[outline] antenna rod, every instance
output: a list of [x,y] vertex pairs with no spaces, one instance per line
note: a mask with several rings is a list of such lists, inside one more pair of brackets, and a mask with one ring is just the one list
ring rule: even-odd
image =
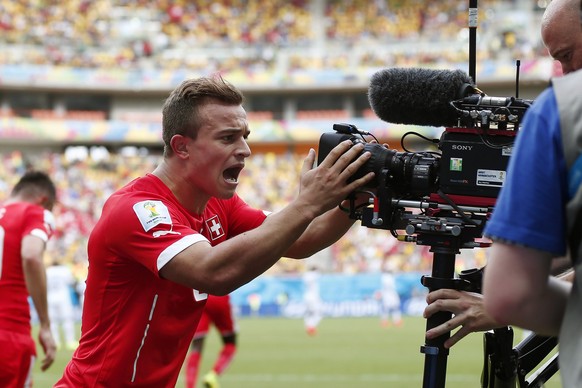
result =
[[519,84],[520,66],[520,59],[516,60],[516,87],[515,98],[518,98],[519,96]]
[[475,84],[477,83],[476,76],[476,39],[478,11],[477,0],[469,0],[469,16],[468,20],[469,34],[469,74]]

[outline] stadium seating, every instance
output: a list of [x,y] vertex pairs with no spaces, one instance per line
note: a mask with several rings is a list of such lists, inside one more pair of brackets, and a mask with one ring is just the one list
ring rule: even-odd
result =
[[41,120],[70,120],[93,121],[102,121],[107,119],[107,113],[104,111],[90,111],[86,110],[80,111],[72,110],[74,111],[66,111],[62,112],[57,110],[49,109],[34,109],[30,111],[30,117],[34,119]]
[[[54,94],[63,88],[97,88],[106,83],[114,92],[121,83],[130,91],[139,90],[153,80],[164,80],[160,90],[189,75],[222,72],[259,91],[267,84],[274,92],[281,85],[308,90],[315,84],[328,82],[340,88],[354,80],[366,80],[375,69],[391,66],[425,66],[452,67],[467,61],[467,2],[450,2],[439,0],[276,0],[169,2],[160,0],[99,2],[66,0],[55,2],[23,1],[3,2],[0,23],[0,83],[17,82],[16,89],[29,87],[31,94],[44,87]],[[58,179],[60,201],[55,210],[57,217],[57,234],[50,244],[50,253],[68,258],[69,262],[86,265],[86,236],[99,216],[102,203],[113,191],[140,173],[153,170],[161,155],[152,153],[128,156],[118,151],[96,159],[89,156],[67,159],[67,154],[54,150],[67,144],[59,144],[50,151],[23,152],[4,148],[0,152],[0,201],[5,198],[8,190],[22,172],[31,166],[47,170]],[[427,271],[433,263],[425,249],[409,244],[390,246],[387,232],[372,230],[356,225],[346,237],[332,247],[330,270],[345,273],[376,271],[389,253],[398,256],[398,269],[408,271]],[[240,193],[251,205],[276,211],[295,196],[300,166],[305,154],[267,153],[252,154],[243,175]],[[486,71],[494,74],[505,73],[495,61],[505,57],[535,60],[545,54],[535,32],[509,25],[500,16],[522,2],[495,0],[487,3],[479,18],[484,38],[479,41],[479,60],[487,60]],[[96,110],[15,109],[8,104],[8,91],[3,91],[0,119],[7,122],[17,116],[33,118],[21,125],[34,134],[39,130],[34,120],[80,120],[94,123],[105,120],[155,124],[157,129],[161,119],[160,111]],[[333,120],[350,118],[339,98],[338,109],[299,110],[294,118],[300,120]],[[276,274],[302,271],[300,262],[283,260],[270,270]],[[260,109],[247,112],[249,120],[260,124],[281,114]],[[466,266],[482,264],[483,257],[476,255],[462,259]],[[527,8],[518,10],[521,16],[535,16],[533,1]],[[372,110],[359,108],[364,119],[377,119]],[[512,29],[512,45],[503,44],[507,27]],[[20,130],[11,123],[7,128],[20,134]],[[97,124],[99,133],[106,131]]]
[[[434,0],[423,1],[307,0],[277,0],[266,2],[255,0],[240,3],[224,0],[169,5],[162,1],[131,2],[113,1],[105,5],[98,2],[79,2],[67,0],[49,5],[30,1],[8,2],[3,8],[3,16],[0,26],[5,47],[0,57],[0,64],[27,64],[99,68],[172,68],[200,66],[198,70],[205,72],[237,66],[251,70],[275,65],[290,69],[365,67],[378,63],[390,66],[391,51],[402,58],[392,58],[394,65],[410,55],[420,60],[435,46],[439,47],[439,57],[431,57],[431,61],[441,61],[444,55],[451,59],[461,51],[466,52],[466,45],[459,33],[467,26],[467,4]],[[491,39],[483,41],[479,48],[492,54],[501,48],[497,43],[507,31],[506,25],[492,24],[489,19],[490,15],[508,4],[500,0],[487,2],[487,13],[483,11],[481,21],[484,29],[491,27],[499,29],[497,38],[495,30],[487,32]],[[536,53],[527,29],[510,26],[517,46],[506,49],[529,50],[530,57]],[[324,56],[309,48],[320,44],[322,36],[326,48]],[[256,19],[259,9],[262,16]]]
[[247,117],[249,121],[256,121],[273,120],[274,116],[273,112],[271,111],[247,111]]
[[345,110],[340,109],[336,110],[309,110],[297,111],[296,115],[296,119],[301,120],[310,120],[329,119],[334,120],[341,119],[345,119],[349,118],[349,113]]

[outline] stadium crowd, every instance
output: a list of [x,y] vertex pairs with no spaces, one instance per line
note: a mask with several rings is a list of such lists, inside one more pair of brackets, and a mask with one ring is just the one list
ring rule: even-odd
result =
[[[127,1],[83,0],[47,1],[16,0],[0,3],[0,65],[33,65],[104,69],[186,68],[206,72],[241,68],[249,72],[267,72],[277,66],[288,69],[333,69],[466,61],[467,3],[432,0],[302,0],[265,2],[258,0],[207,0],[194,2],[157,0]],[[135,171],[152,170],[160,156],[140,153],[136,155],[100,153],[95,146],[93,155],[80,157],[51,152],[34,155],[13,151],[1,155],[4,170],[0,170],[0,200],[22,172],[31,166],[48,171],[58,184],[60,200],[54,210],[58,224],[57,234],[50,244],[48,254],[63,257],[82,271],[86,265],[85,250],[87,235],[98,218],[104,200],[117,188],[135,177]],[[348,237],[333,245],[331,271],[346,273],[378,271],[387,255],[399,255],[398,268],[403,271],[428,271],[431,266],[431,255],[425,248],[406,243],[392,244],[393,238],[386,231],[369,229],[356,225]],[[241,196],[253,205],[264,209],[277,210],[295,195],[298,170],[304,155],[264,153],[254,155],[247,164],[244,177],[253,183],[241,186]],[[542,50],[531,37],[527,28],[517,28],[498,23],[503,13],[511,11],[518,2],[495,0],[480,8],[479,23],[487,38],[480,40],[480,57],[491,59],[510,51],[512,57],[528,58],[541,55]],[[274,273],[302,271],[302,263],[283,260],[273,268]],[[475,252],[460,260],[460,265],[475,266],[484,261],[481,252]],[[522,0],[521,12],[527,12]]]
[[[278,65],[290,71],[297,69],[337,69],[429,63],[466,61],[467,3],[432,0],[303,0],[262,2],[258,0],[209,0],[193,2],[158,0],[127,1],[83,0],[48,1],[15,0],[0,3],[0,65],[24,64],[106,69],[186,68],[206,72],[239,68],[251,72],[266,72]],[[94,147],[94,154],[81,157],[49,152],[32,156],[16,151],[1,154],[4,169],[0,171],[0,201],[7,195],[7,189],[30,165],[50,172],[58,184],[60,200],[54,211],[58,222],[57,237],[50,242],[49,255],[64,257],[83,271],[86,265],[85,250],[87,236],[99,216],[102,203],[114,190],[135,177],[135,171],[152,170],[160,156],[140,153],[133,155],[98,153],[99,148]],[[395,243],[387,231],[370,229],[356,225],[346,238],[334,245],[331,251],[332,261],[329,270],[344,273],[379,271],[386,256],[398,256],[398,269],[402,271],[428,271],[431,267],[431,255],[426,248],[407,243]],[[264,153],[252,156],[243,175],[251,184],[241,186],[240,195],[253,205],[264,209],[277,210],[295,195],[298,170],[304,155]],[[527,28],[515,28],[499,22],[504,13],[516,8],[517,1],[507,2],[495,0],[480,8],[479,23],[486,37],[480,40],[479,55],[490,60],[504,54],[504,49],[512,52],[511,56],[525,58],[539,56],[543,50],[531,37]],[[272,272],[296,272],[303,270],[301,262],[283,260],[273,268]],[[476,251],[461,258],[460,266],[476,266],[484,262],[483,253]],[[524,0],[519,8],[523,12],[534,10],[534,4],[523,8]]]
[[[172,69],[185,68],[202,71],[242,69],[251,72],[262,72],[282,67],[288,69],[331,69],[399,65],[411,63],[467,62],[467,2],[380,0],[277,0],[266,2],[258,0],[209,0],[193,2],[158,0],[129,1],[125,0],[108,1],[66,0],[61,2],[18,0],[0,3],[0,41],[4,49],[0,52],[0,64],[18,64],[68,66],[77,68]],[[529,29],[520,22],[515,25],[500,23],[504,13],[509,13],[516,1],[506,2],[497,0],[488,2],[487,9],[481,9],[479,22],[485,38],[479,41],[480,58],[493,59],[509,51],[515,57],[526,59],[539,55],[540,45],[533,44]],[[528,11],[535,7],[532,1]]]
[[[162,156],[142,152],[132,153],[110,153],[96,146],[92,153],[84,154],[65,152],[24,153],[17,151],[0,153],[0,159],[4,168],[0,170],[0,203],[9,195],[9,189],[24,171],[31,168],[47,171],[54,179],[58,192],[58,201],[53,210],[57,224],[55,236],[49,242],[46,259],[49,263],[54,256],[73,265],[78,277],[83,278],[87,266],[86,249],[88,235],[100,215],[103,203],[115,190],[136,177],[137,172],[153,170]],[[432,267],[432,255],[425,246],[397,242],[388,231],[370,229],[360,226],[358,221],[347,235],[330,249],[331,261],[324,270],[331,272],[347,273],[379,272],[384,261],[389,257],[397,271],[412,271],[429,272]],[[251,205],[273,211],[280,209],[296,195],[300,167],[305,155],[288,153],[284,154],[262,153],[251,156],[247,161],[238,193]],[[462,269],[473,268],[485,263],[484,251],[471,251],[462,253],[456,264]],[[270,270],[270,274],[299,273],[305,270],[303,261],[283,259]]]

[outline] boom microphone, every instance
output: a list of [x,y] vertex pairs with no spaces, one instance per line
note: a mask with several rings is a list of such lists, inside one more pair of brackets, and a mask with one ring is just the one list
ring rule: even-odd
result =
[[455,109],[450,103],[475,93],[475,86],[470,76],[461,70],[434,70],[418,68],[392,68],[379,71],[372,75],[368,92],[368,98],[372,109],[378,117],[384,121],[399,124],[408,124],[439,127],[443,126],[450,127],[455,126],[458,121],[458,114]]

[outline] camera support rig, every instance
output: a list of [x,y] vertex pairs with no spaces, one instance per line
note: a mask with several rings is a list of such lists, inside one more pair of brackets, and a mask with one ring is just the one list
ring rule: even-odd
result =
[[[469,249],[489,246],[489,242],[478,242],[487,218],[493,208],[486,206],[459,206],[429,201],[421,201],[393,199],[388,203],[378,198],[392,198],[389,187],[384,184],[390,172],[385,168],[380,175],[377,195],[373,196],[371,200],[373,206],[364,208],[358,213],[351,197],[350,217],[361,220],[362,225],[371,228],[390,229],[398,240],[428,246],[433,254],[433,264],[431,276],[422,276],[421,283],[431,291],[443,288],[461,290],[471,290],[471,282],[465,279],[455,277],[455,258],[461,249]],[[427,339],[420,351],[425,355],[423,388],[438,388],[445,387],[447,360],[449,352],[443,345],[450,336],[450,331],[434,339]],[[452,313],[443,311],[435,314],[427,319],[426,329],[429,330],[446,322],[452,318]],[[406,230],[406,235],[397,235],[396,230]],[[422,213],[412,213],[411,208],[419,209]],[[442,197],[448,199],[444,193],[439,193]]]
[[[433,263],[431,276],[425,276],[421,277],[421,283],[431,291],[444,288],[460,290],[468,290],[470,286],[466,280],[454,277],[455,273],[455,258],[462,248],[473,248],[478,245],[474,240],[475,229],[473,224],[467,225],[465,220],[459,219],[449,210],[442,210],[442,215],[437,219],[430,217],[412,217],[406,229],[408,235],[403,240],[408,241],[413,241],[417,244],[430,246],[433,254]],[[444,347],[444,343],[450,336],[450,331],[434,339],[426,339],[425,345],[421,346],[421,353],[425,354],[423,387],[428,388],[444,387],[445,385],[448,350]],[[452,313],[443,311],[435,314],[427,319],[426,330],[439,326],[452,318]]]
[[[475,202],[475,205],[456,205],[448,195],[440,191],[425,200],[412,200],[392,199],[387,203],[378,198],[393,198],[393,194],[386,183],[389,170],[383,169],[380,174],[377,194],[367,192],[371,197],[369,206],[357,209],[355,205],[355,195],[350,196],[349,217],[361,220],[362,226],[379,229],[389,229],[398,240],[428,246],[433,254],[433,263],[431,276],[421,276],[421,284],[431,291],[442,289],[452,289],[480,293],[483,268],[460,271],[459,277],[455,277],[455,258],[461,249],[488,248],[492,243],[480,240],[486,222],[493,209],[488,198],[468,197],[464,202]],[[557,338],[532,334],[513,348],[513,331],[511,327],[502,327],[484,333],[484,363],[481,381],[481,388],[493,388],[540,387],[558,371],[557,354],[549,357],[548,361],[528,377],[528,376],[557,345]],[[446,381],[447,359],[450,351],[443,346],[445,342],[450,336],[450,331],[434,339],[425,339],[425,344],[420,347],[420,352],[425,355],[423,382],[423,388],[444,388]],[[435,314],[427,319],[426,330],[434,328],[452,319],[452,313],[444,311]],[[396,230],[404,230],[407,234],[398,234]],[[421,213],[415,213],[409,209],[418,209]]]

